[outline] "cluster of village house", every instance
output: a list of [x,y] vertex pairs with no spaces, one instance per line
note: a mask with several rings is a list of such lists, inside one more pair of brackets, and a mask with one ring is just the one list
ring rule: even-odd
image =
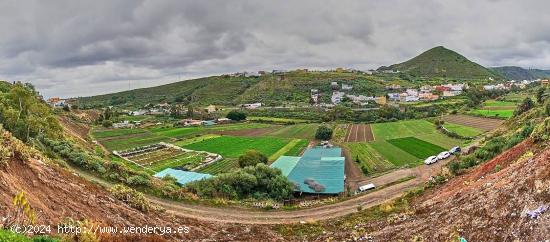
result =
[[[337,82],[332,82],[331,86],[333,90],[331,101],[333,105],[340,104],[345,97],[354,103],[361,105],[365,105],[369,102],[374,102],[380,105],[385,105],[388,101],[401,102],[431,101],[439,99],[440,95],[433,93],[440,93],[442,97],[450,97],[460,95],[462,91],[468,88],[467,84],[448,84],[437,86],[431,86],[427,85],[423,86],[419,89],[407,88],[402,88],[400,85],[394,84],[386,86],[386,88],[389,92],[384,96],[370,96],[346,94],[346,92],[352,90],[354,86],[347,84],[341,84],[341,88]],[[311,98],[316,104],[319,99],[319,92],[315,89],[311,89]]]
[[[389,101],[394,102],[406,102],[429,101],[433,101],[442,98],[456,96],[462,94],[463,90],[468,89],[468,84],[464,83],[454,84],[446,84],[434,86],[426,85],[423,86],[418,89],[410,88],[404,88],[397,84],[394,84],[386,86],[387,95],[383,96],[370,96],[345,94],[353,89],[352,85],[342,83],[341,86],[336,82],[331,82],[331,86],[333,90],[331,100],[332,106],[341,103],[345,97],[356,104],[365,105],[369,102],[375,102],[376,104],[383,105]],[[503,83],[491,85],[484,85],[483,88],[488,91],[493,90],[510,90],[513,86],[523,90],[530,84],[536,82],[541,82],[541,84],[546,86],[549,84],[549,80],[539,80],[529,80],[517,81],[513,80]],[[318,105],[319,99],[320,92],[316,89],[311,89],[311,100]]]
[[513,80],[503,83],[492,85],[484,85],[483,88],[488,91],[493,90],[509,90],[514,87],[516,87],[520,89],[525,89],[528,85],[532,83],[539,82],[542,84],[540,85],[546,86],[549,84],[549,80],[545,79],[546,80],[537,79],[535,80],[525,80],[519,81]]

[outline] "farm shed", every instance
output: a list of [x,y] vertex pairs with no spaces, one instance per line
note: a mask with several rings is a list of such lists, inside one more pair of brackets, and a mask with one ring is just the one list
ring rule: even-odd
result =
[[302,157],[296,157],[282,156],[270,166],[283,170],[283,174],[287,176],[290,180],[296,184],[295,192],[319,194],[338,194],[344,192],[344,172],[345,158],[343,157],[341,148],[328,148],[314,147],[306,150]]
[[154,177],[160,178],[164,178],[165,176],[169,175],[175,178],[176,178],[178,184],[182,186],[190,182],[191,182],[208,178],[212,177],[211,175],[207,174],[193,172],[178,170],[170,168],[167,168],[155,174]]
[[280,169],[282,172],[283,176],[288,176],[292,170],[293,170],[300,159],[300,157],[290,156],[280,156],[275,162],[271,164],[271,167]]

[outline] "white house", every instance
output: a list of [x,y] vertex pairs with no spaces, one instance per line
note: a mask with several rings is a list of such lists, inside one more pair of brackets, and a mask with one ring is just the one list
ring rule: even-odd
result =
[[331,98],[331,102],[334,104],[338,104],[342,101],[342,97],[343,98],[345,94],[344,92],[334,91]]
[[346,84],[342,83],[342,90],[352,90],[353,88],[353,86],[351,85]]
[[418,90],[416,89],[406,89],[406,92],[408,96],[418,96]]
[[139,111],[134,111],[130,112],[130,115],[136,116],[141,115],[145,115],[147,112],[147,110],[137,110]]
[[390,100],[393,101],[398,101],[400,98],[400,94],[398,93],[388,93],[387,95]]
[[262,106],[262,103],[252,103],[248,104],[243,104],[242,107],[249,109],[254,109],[258,108]]

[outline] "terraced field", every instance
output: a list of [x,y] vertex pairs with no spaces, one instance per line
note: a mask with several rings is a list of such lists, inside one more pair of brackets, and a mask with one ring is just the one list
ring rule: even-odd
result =
[[502,120],[471,116],[467,115],[446,115],[448,116],[443,116],[442,119],[447,123],[451,123],[458,124],[479,129],[486,131],[490,131],[500,126],[504,121]]
[[293,154],[298,153],[298,154],[307,146],[308,142],[307,140],[299,139],[292,139],[292,140],[285,145],[285,146],[269,157],[269,161],[274,161],[283,155],[288,155],[288,153],[292,153]]
[[472,110],[468,113],[478,116],[504,118],[506,119],[512,117],[518,103],[510,101],[504,101],[488,100],[483,103],[483,107],[479,109]]
[[430,156],[439,154],[441,152],[447,150],[441,147],[419,139],[412,137],[406,137],[402,138],[387,140],[389,143],[420,159],[424,159]]
[[238,162],[236,158],[227,158],[220,161],[214,163],[210,165],[198,170],[198,172],[211,174],[214,175],[216,174],[228,172],[235,168],[238,168]]
[[343,143],[350,150],[353,160],[358,156],[362,164],[367,166],[371,172],[381,172],[395,167],[412,166],[421,164],[421,160],[427,154],[431,155],[439,153],[439,151],[451,148],[462,143],[462,141],[457,139],[451,138],[439,132],[436,128],[434,124],[425,120],[409,120],[405,121],[370,124],[375,140],[370,142],[363,142]]
[[371,126],[376,140],[376,142],[381,139],[385,140],[408,137],[413,137],[448,149],[462,142],[457,139],[451,138],[439,132],[436,128],[434,124],[426,120],[408,120],[404,121],[372,124]]
[[443,127],[448,130],[454,132],[459,135],[463,137],[474,137],[479,135],[485,132],[486,131],[476,128],[462,125],[453,123],[444,123]]
[[300,139],[298,143],[296,143],[293,147],[286,151],[283,155],[288,156],[300,156],[301,154],[305,149],[308,146],[309,142],[308,140]]
[[253,123],[238,123],[234,124],[217,125],[206,127],[166,127],[168,126],[160,127],[156,127],[149,130],[159,135],[168,137],[173,138],[184,138],[193,136],[198,134],[215,133],[221,133],[233,131],[237,131],[254,130],[273,127],[269,124]]
[[370,145],[366,143],[361,143],[355,142],[357,143],[348,143],[344,145],[349,148],[353,160],[359,159],[362,165],[366,165],[370,173],[382,172],[396,167],[397,166],[390,162],[385,158]]
[[369,124],[351,124],[353,125],[349,125],[346,135],[345,142],[365,142],[374,141],[374,137],[371,128]]
[[161,171],[167,168],[181,167],[190,170],[200,165],[207,158],[207,154],[203,153],[187,151],[172,147],[168,147],[161,145],[153,145],[151,146],[145,146],[125,151],[121,151],[119,154],[126,159],[133,163],[155,172]]
[[313,140],[315,135],[316,129],[317,129],[319,125],[317,124],[298,124],[294,125],[288,125],[278,129],[270,133],[269,133],[265,135],[272,136],[283,138],[293,138]]
[[219,137],[205,140],[182,146],[185,148],[193,150],[207,151],[209,152],[216,153],[228,158],[236,158],[243,154],[248,150],[254,149],[269,157],[274,154],[286,145],[291,140],[272,137],[253,137],[231,136],[221,136]]
[[92,136],[107,149],[110,151],[119,150],[124,150],[136,147],[144,146],[154,144],[161,142],[166,142],[170,141],[170,138],[153,133],[147,130],[141,129],[117,129],[113,130],[95,130],[92,132]]

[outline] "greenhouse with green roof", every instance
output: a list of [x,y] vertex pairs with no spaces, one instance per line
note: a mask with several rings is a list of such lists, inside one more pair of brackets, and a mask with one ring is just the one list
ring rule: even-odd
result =
[[301,157],[291,156],[282,156],[273,163],[271,167],[280,169],[285,176],[295,184],[295,191],[299,193],[320,194],[339,194],[344,192],[345,182],[344,167],[345,169],[345,159],[342,155],[342,148],[331,148],[315,147],[307,149]]

